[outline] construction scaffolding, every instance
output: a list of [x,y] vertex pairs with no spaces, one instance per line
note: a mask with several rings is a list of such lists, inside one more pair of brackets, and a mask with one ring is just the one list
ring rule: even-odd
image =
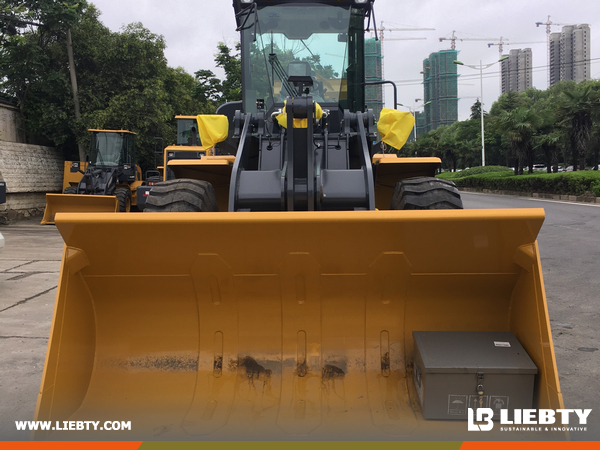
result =
[[424,110],[425,120],[424,133],[435,129],[441,125],[450,125],[458,120],[458,77],[457,68],[453,61],[457,59],[458,51],[454,50],[445,50],[439,52],[430,54],[428,58],[423,61],[423,74],[424,96],[425,105]]
[[423,112],[415,112],[416,131],[417,137],[427,132],[427,129],[425,117],[425,113]]
[[[383,60],[381,49],[381,40],[369,39],[365,39],[365,82],[382,81],[383,77],[383,70],[382,66]],[[372,109],[377,120],[384,105],[383,85],[367,85],[365,88],[365,101],[367,108]]]

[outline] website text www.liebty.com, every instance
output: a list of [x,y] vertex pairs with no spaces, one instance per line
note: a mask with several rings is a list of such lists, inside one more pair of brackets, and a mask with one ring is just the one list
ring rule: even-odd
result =
[[131,421],[106,421],[102,423],[99,421],[15,421],[17,431],[18,430],[24,430],[35,431],[39,430],[44,431],[55,431],[59,430],[76,431],[88,430],[101,431],[123,431],[121,430],[131,431]]

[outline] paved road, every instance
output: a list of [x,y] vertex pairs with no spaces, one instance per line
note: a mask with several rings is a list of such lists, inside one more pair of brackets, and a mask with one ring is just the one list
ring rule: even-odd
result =
[[44,363],[57,286],[63,241],[55,226],[41,226],[38,220],[27,220],[0,227],[6,241],[4,250],[0,255],[0,440],[14,439],[28,439],[28,433],[15,431],[14,420],[32,420]]
[[[600,253],[600,206],[544,201],[524,198],[464,193],[463,198],[466,208],[542,207],[546,212],[546,220],[539,236],[539,243],[561,386],[567,408],[592,408],[587,433],[572,433],[572,438],[582,440],[600,440],[600,392],[597,381],[600,375],[600,334],[598,330],[598,300],[600,296],[600,276],[598,261]],[[6,239],[6,247],[0,257],[0,440],[29,438],[29,432],[16,433],[13,420],[31,420],[41,379],[55,296],[62,248],[62,239],[54,226],[39,226],[37,221],[31,220],[0,227]]]

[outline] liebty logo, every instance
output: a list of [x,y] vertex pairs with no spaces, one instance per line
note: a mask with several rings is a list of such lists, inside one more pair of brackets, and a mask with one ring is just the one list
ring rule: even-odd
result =
[[476,411],[477,418],[477,422],[487,422],[481,425],[474,423],[474,412],[472,408],[468,408],[468,431],[488,431],[492,430],[494,425],[492,419],[494,415],[493,409],[489,408],[478,408]]
[[[593,409],[559,409],[555,410],[549,409],[514,409],[512,421],[508,417],[509,409],[500,409],[500,425],[554,425],[560,415],[560,424],[565,425],[570,425],[570,417],[577,417],[579,421],[579,425],[586,425],[588,416]],[[468,408],[468,431],[491,431],[494,426],[493,418],[496,411],[491,408],[477,408],[475,412],[472,408]]]

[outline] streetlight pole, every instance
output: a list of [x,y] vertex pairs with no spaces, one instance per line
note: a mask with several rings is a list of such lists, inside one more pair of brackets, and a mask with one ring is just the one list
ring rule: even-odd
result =
[[481,133],[482,163],[482,167],[486,166],[485,165],[485,147],[484,128],[484,124],[483,101],[483,67],[482,60],[480,60],[480,106],[481,128]]
[[459,61],[453,61],[454,64],[467,66],[467,67],[481,71],[480,72],[480,106],[481,128],[481,147],[482,163],[482,167],[485,166],[485,148],[484,125],[483,96],[483,70],[488,68],[499,62],[500,62],[508,58],[508,56],[504,56],[497,61],[489,64],[484,65],[480,59],[480,66],[465,64]]
[[[402,106],[408,108],[414,119],[413,128],[414,141],[416,141],[417,137],[416,124],[416,109],[420,108],[426,105],[432,103],[430,102],[423,103],[425,104],[415,106],[414,108],[400,103],[395,104],[398,106]],[[420,99],[415,100],[419,102]]]

